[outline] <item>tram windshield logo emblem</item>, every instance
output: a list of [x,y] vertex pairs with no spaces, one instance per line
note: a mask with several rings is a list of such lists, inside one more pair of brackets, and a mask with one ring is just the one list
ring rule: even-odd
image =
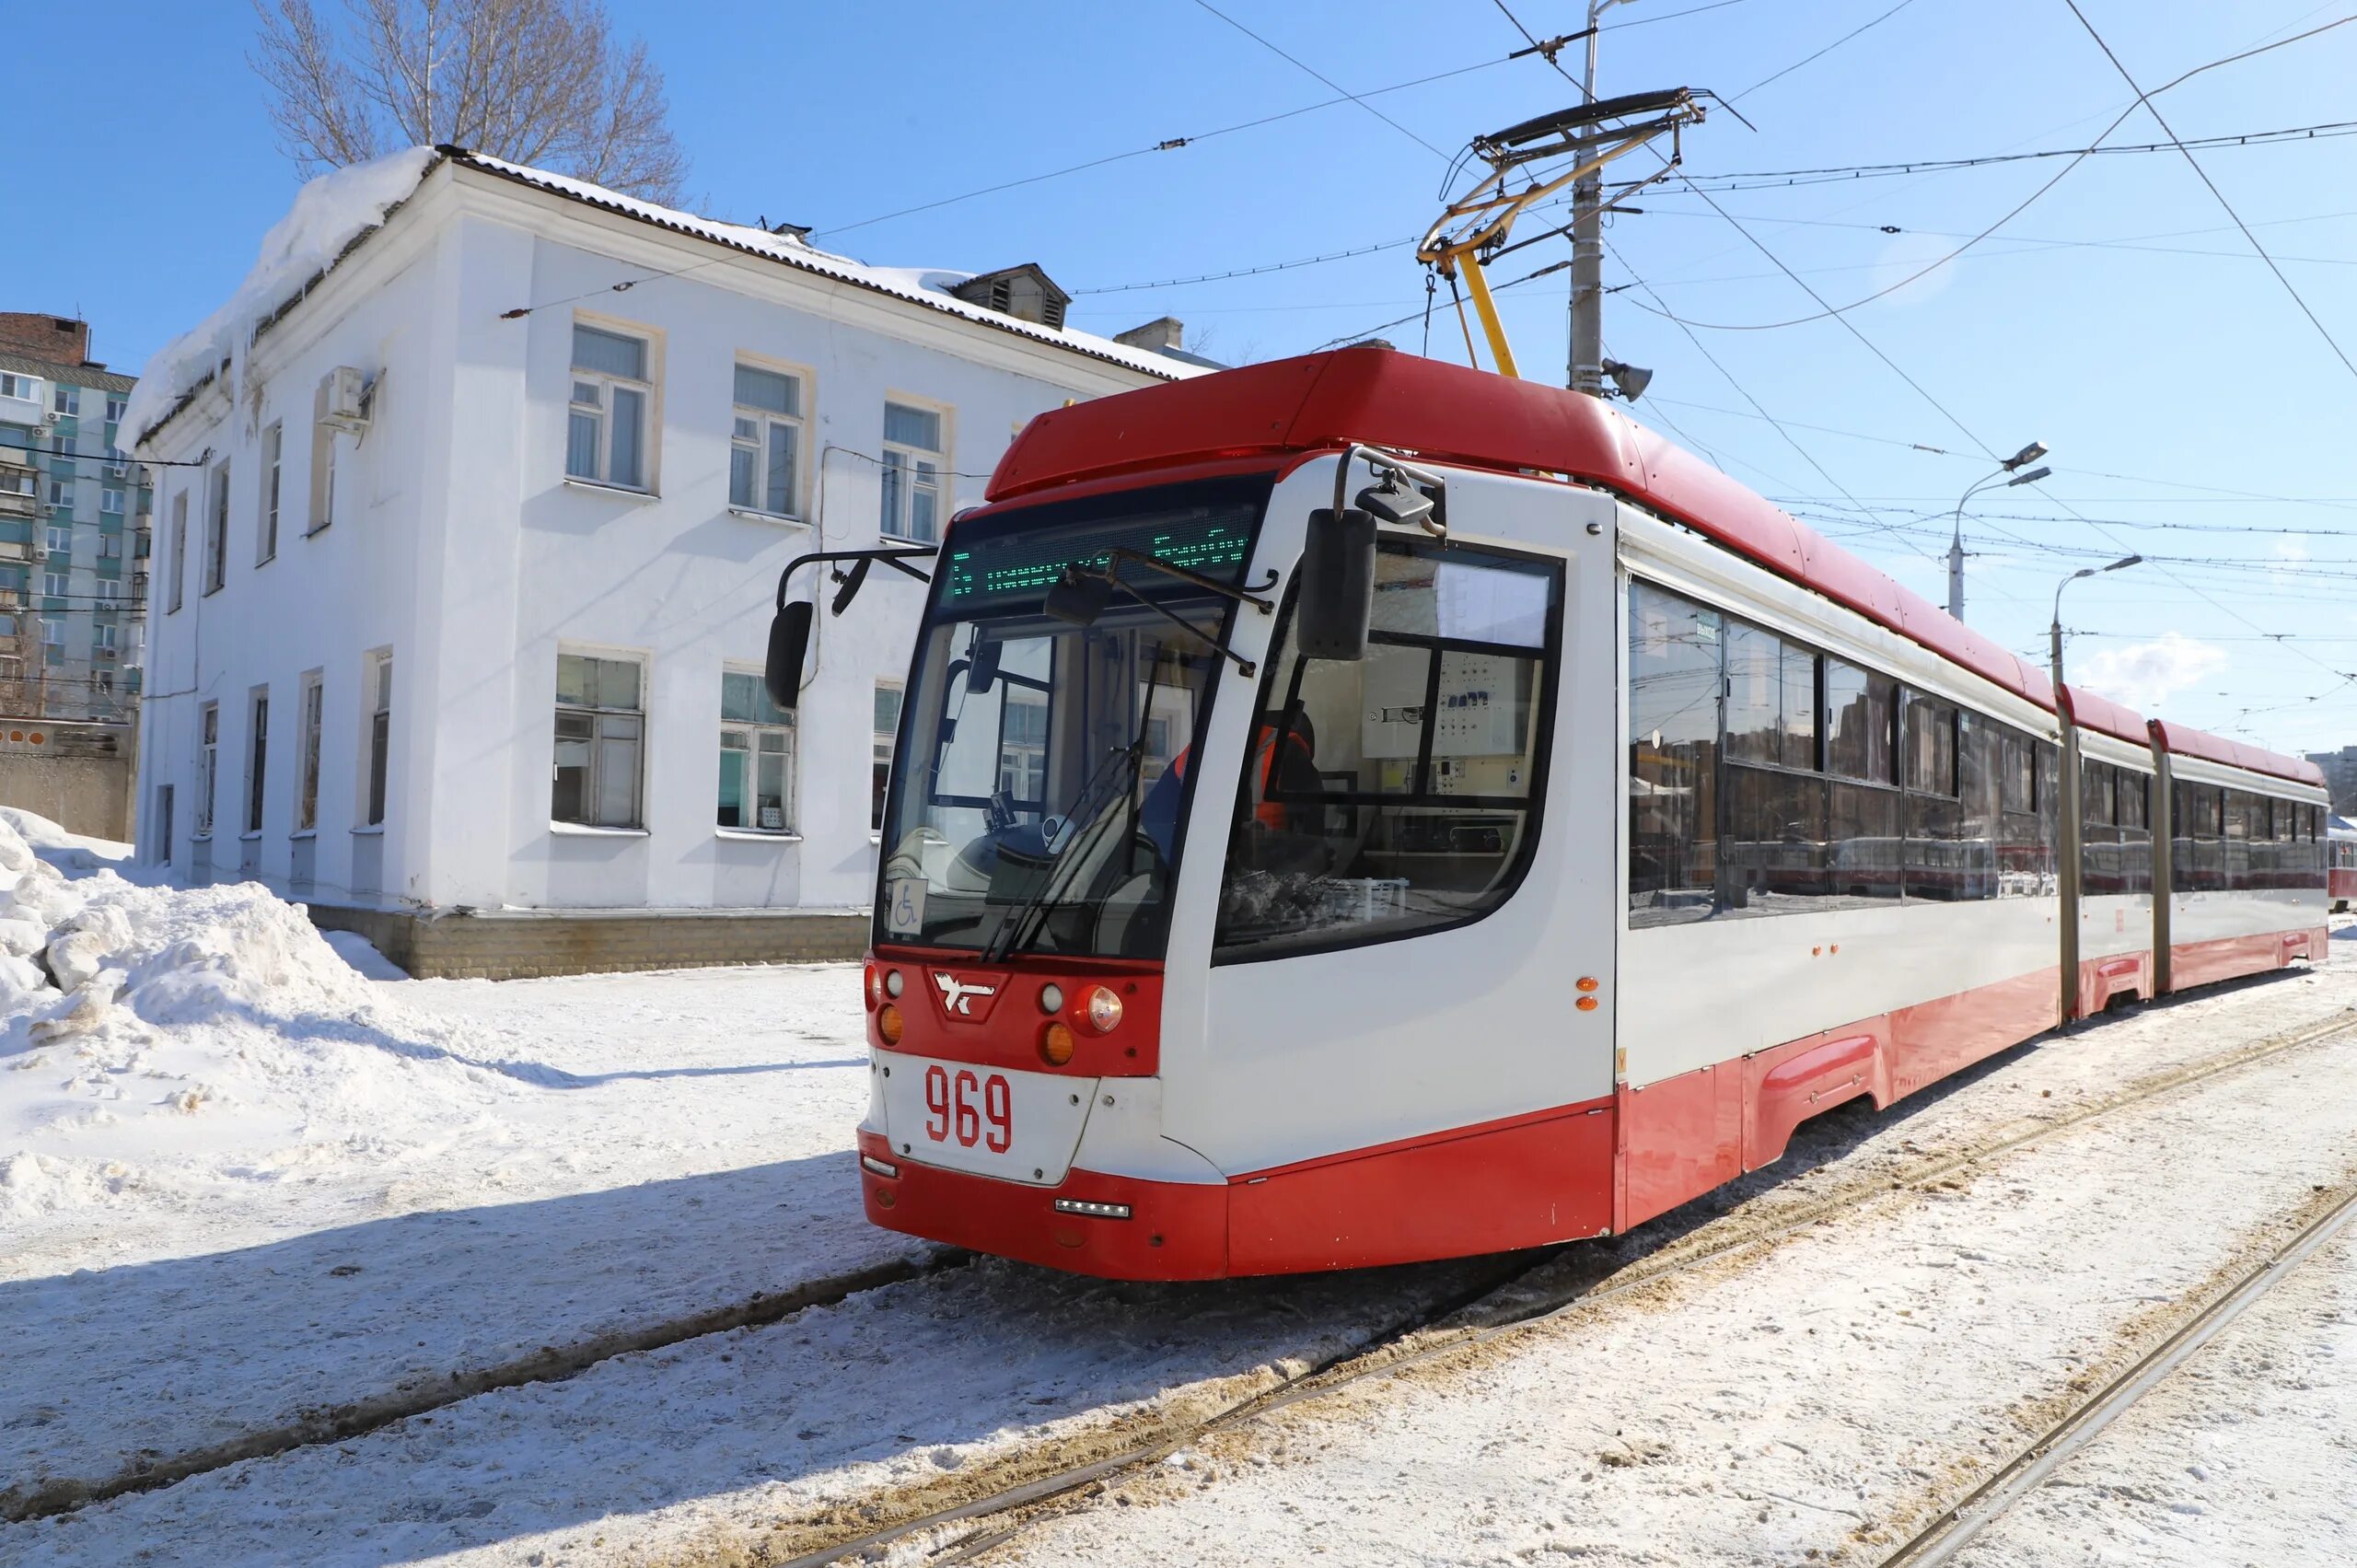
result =
[[[998,988],[993,985],[964,981],[946,971],[933,971],[933,978],[941,993],[945,1012],[957,1017],[978,1018],[988,1016],[990,1001],[995,997]],[[983,1001],[984,1006],[978,1016],[969,1003],[976,1000]]]

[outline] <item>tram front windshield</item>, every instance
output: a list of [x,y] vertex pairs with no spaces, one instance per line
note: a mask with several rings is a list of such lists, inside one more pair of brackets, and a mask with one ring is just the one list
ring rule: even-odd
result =
[[1023,951],[1110,958],[1154,958],[1162,955],[1196,739],[1207,718],[1236,606],[1230,598],[1132,560],[1116,567],[1121,585],[1086,625],[1048,614],[1049,591],[1068,563],[1099,568],[1115,548],[1135,551],[1219,582],[1239,586],[1271,482],[1258,477],[1133,493],[979,517],[958,524],[941,557],[900,727],[884,820],[877,941],[976,950],[995,958]]

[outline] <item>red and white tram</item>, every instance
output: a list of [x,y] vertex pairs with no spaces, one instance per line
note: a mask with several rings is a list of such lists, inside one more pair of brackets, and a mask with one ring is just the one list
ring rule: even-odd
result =
[[[891,774],[866,1005],[875,1094],[858,1138],[866,1214],[879,1225],[1054,1267],[1120,1278],[1189,1279],[1387,1264],[1616,1234],[1781,1155],[1798,1122],[1858,1096],[1883,1106],[1974,1061],[2107,1004],[2326,956],[2325,796],[2316,767],[2139,715],[2044,677],[1709,467],[1587,396],[1361,346],[1081,403],[1032,422],[935,556]],[[791,699],[812,608],[782,587],[772,682]],[[838,611],[866,563],[837,555]]]
[[2357,898],[2357,828],[2338,816],[2328,817],[2328,893],[2331,910],[2336,912],[2346,911]]

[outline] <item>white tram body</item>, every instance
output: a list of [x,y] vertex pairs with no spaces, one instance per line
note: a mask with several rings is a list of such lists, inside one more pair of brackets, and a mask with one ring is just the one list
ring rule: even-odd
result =
[[[1194,1278],[1353,1267],[1617,1234],[1781,1154],[1799,1121],[1861,1096],[1880,1106],[2076,1014],[2326,954],[2325,796],[2314,766],[2142,717],[2044,677],[1596,400],[1368,347],[1253,367],[1079,405],[1035,420],[936,558],[894,762],[866,999],[875,1096],[859,1136],[865,1211],[880,1225],[1066,1269],[1125,1278]],[[1376,477],[1360,445],[1412,459],[1446,523],[1379,529],[1364,657],[1316,657],[1300,598],[1314,517]],[[1195,587],[1148,562],[1070,619],[1050,590],[1068,563],[1112,563],[1122,551],[1199,573]]]

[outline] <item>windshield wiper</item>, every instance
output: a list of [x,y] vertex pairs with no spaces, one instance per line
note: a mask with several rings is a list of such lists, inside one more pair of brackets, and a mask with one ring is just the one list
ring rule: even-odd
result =
[[1126,761],[1131,765],[1122,782],[1124,790],[1132,793],[1135,772],[1143,757],[1142,742],[1111,750],[1086,784],[1066,821],[1068,826],[1086,808],[1097,811],[1067,842],[1050,865],[1047,874],[1002,923],[980,956],[982,962],[993,964],[1003,961],[1017,945],[1028,946],[1025,926],[1042,912],[1053,895],[1062,890],[1067,867],[1084,862],[1082,839],[1093,842],[1104,824],[1117,814],[1100,808],[1095,801],[1099,790],[1117,763]]

